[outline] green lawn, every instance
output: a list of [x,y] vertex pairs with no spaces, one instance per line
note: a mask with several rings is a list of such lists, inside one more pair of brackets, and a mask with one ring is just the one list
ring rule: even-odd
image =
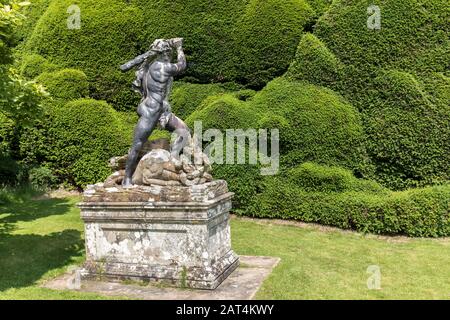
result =
[[[302,227],[236,218],[232,220],[232,231],[233,247],[238,254],[276,256],[282,258],[280,263],[258,293],[257,298],[268,299],[394,299],[399,298],[450,299],[450,240],[394,238],[377,237],[348,232],[323,230],[317,227]],[[79,217],[79,210],[73,205],[79,200],[76,198],[25,201],[0,207],[0,299],[103,299],[99,295],[45,289],[38,287],[39,283],[64,271],[71,265],[80,264],[84,258],[83,225]],[[381,290],[368,290],[366,282],[370,274],[366,273],[368,265],[379,265],[381,272]]]

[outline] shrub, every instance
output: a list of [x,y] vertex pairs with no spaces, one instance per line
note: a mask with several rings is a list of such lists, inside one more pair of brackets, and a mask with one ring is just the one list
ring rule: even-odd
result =
[[238,99],[242,101],[246,101],[251,99],[255,96],[256,92],[255,90],[249,89],[243,89],[234,93],[234,96]]
[[[443,0],[410,1],[406,0],[385,0],[378,4],[381,11],[381,30],[371,30],[366,27],[368,17],[367,8],[374,3],[367,0],[333,1],[328,11],[319,20],[314,29],[314,35],[305,35],[299,45],[296,57],[286,75],[294,79],[302,79],[318,84],[327,86],[341,94],[362,113],[362,121],[367,137],[366,149],[375,166],[378,180],[390,188],[401,189],[413,186],[423,186],[447,180],[449,176],[448,165],[448,143],[450,128],[447,124],[450,116],[448,94],[449,45],[446,36],[449,30],[446,13],[447,2]],[[335,76],[335,61],[342,61],[338,64],[339,76]]]
[[239,78],[250,87],[259,88],[272,79],[280,75],[289,65],[293,57],[304,26],[310,22],[315,14],[307,2],[300,0],[289,0],[281,2],[274,0],[250,0],[247,6],[244,14],[239,20],[237,24],[237,48],[241,53],[236,55],[236,59],[233,60],[238,69]]
[[258,165],[242,164],[213,164],[213,175],[215,179],[223,179],[227,181],[229,191],[235,193],[233,200],[233,211],[236,213],[245,213],[248,205],[256,196],[261,190],[261,182],[263,178],[260,172],[260,168]]
[[65,69],[49,73],[46,72],[37,77],[36,81],[44,85],[51,96],[53,98],[60,101],[68,101],[87,97],[89,93],[89,84],[86,75],[81,71],[74,69]]
[[10,152],[10,148],[11,144],[12,143],[15,136],[14,132],[15,130],[15,126],[16,126],[15,122],[10,119],[9,119],[1,113],[0,114],[0,154],[5,154]]
[[0,186],[11,185],[16,185],[19,181],[20,166],[18,164],[15,160],[11,158],[8,154],[0,153]]
[[450,77],[446,76],[440,72],[433,72],[423,79],[423,88],[426,92],[427,96],[432,102],[432,103],[437,105],[443,107],[450,105]]
[[125,154],[131,141],[131,137],[127,136],[124,132],[129,132],[124,127],[114,109],[105,102],[88,99],[81,99],[67,103],[62,107],[53,107],[51,112],[52,117],[48,131],[48,138],[50,146],[47,151],[48,166],[62,181],[77,187],[81,187],[104,180],[110,172],[106,163],[111,157]]
[[253,108],[251,104],[242,101],[236,98],[236,96],[232,94],[222,94],[224,95],[210,97],[204,101],[200,107],[196,110],[186,119],[186,123],[193,129],[194,121],[202,121],[202,125],[204,130],[212,128],[224,131],[227,129],[241,129],[252,128],[257,122],[259,114],[257,110]]
[[43,167],[36,167],[29,170],[29,182],[31,186],[34,190],[46,191],[51,189],[56,186],[57,182],[57,178],[52,172],[49,168]]
[[309,0],[308,2],[311,7],[314,11],[315,13],[315,17],[319,17],[328,10],[333,0]]
[[232,61],[233,54],[239,54],[239,49],[236,50],[235,35],[237,21],[244,11],[247,0],[218,0],[214,1],[202,0],[167,0],[143,2],[138,0],[133,0],[133,4],[142,9],[144,22],[142,38],[147,43],[156,38],[184,37],[185,41],[185,50],[188,55],[189,66],[185,75],[203,83],[234,81],[237,76]]
[[44,72],[52,72],[57,70],[59,67],[54,64],[50,63],[47,59],[37,54],[30,54],[23,57],[20,69],[21,75],[29,79],[33,79],[39,75]]
[[[247,203],[249,199],[255,196],[260,178],[259,166],[248,164],[225,164],[226,154],[226,139],[225,134],[227,129],[241,129],[254,128],[258,121],[259,114],[250,104],[238,99],[234,93],[229,93],[210,97],[203,101],[201,105],[187,118],[186,122],[192,128],[194,128],[194,121],[202,121],[202,126],[203,130],[212,129],[217,129],[222,132],[224,145],[223,148],[224,164],[215,164],[213,167],[213,174],[215,179],[225,179],[228,183],[230,191],[236,193],[233,201],[234,205],[238,210]],[[237,145],[234,145],[235,155],[237,154]],[[248,147],[246,147],[246,156],[248,153]]]
[[[260,92],[250,102],[257,111],[269,118],[271,114],[278,117],[275,121],[281,124],[280,133],[280,146],[283,166],[290,167],[308,161],[316,162],[321,164],[342,166],[362,173],[369,172],[363,144],[364,136],[360,118],[358,112],[347,102],[341,97],[330,90],[303,82],[290,81],[282,77],[271,82]],[[271,122],[267,117],[265,122]]]
[[[324,42],[340,61],[357,66],[359,72],[358,76],[363,77],[367,67],[380,67],[386,69],[396,69],[418,73],[427,72],[431,70],[444,72],[448,67],[448,42],[447,35],[449,30],[447,10],[448,2],[444,0],[384,0],[378,4],[381,14],[381,30],[371,30],[366,27],[368,18],[367,8],[374,3],[369,0],[354,0],[350,1],[338,0],[333,2],[328,12],[319,19],[315,29],[315,35]],[[366,74],[364,78],[371,78],[373,74]]]
[[[281,172],[307,161],[315,161],[322,164],[343,166],[353,170],[362,175],[370,175],[370,169],[364,157],[364,150],[362,146],[363,134],[357,111],[340,97],[327,89],[301,82],[294,82],[283,79],[276,79],[269,83],[264,90],[255,94],[249,101],[242,101],[236,98],[236,94],[224,94],[206,98],[201,104],[187,119],[188,124],[192,129],[194,121],[201,120],[204,130],[212,128],[221,130],[224,134],[226,129],[280,129]],[[240,208],[246,205],[257,193],[259,182],[262,178],[259,165],[234,165],[224,164],[214,166],[214,175],[229,181],[230,189],[236,193],[235,205]]]
[[238,87],[232,84],[227,86],[222,84],[202,84],[180,83],[176,83],[171,96],[171,101],[172,109],[175,114],[182,119],[186,119],[200,104],[203,100],[209,96],[214,95],[222,94],[231,91],[236,90]]
[[24,8],[23,13],[26,17],[26,18],[22,24],[18,29],[18,35],[23,41],[29,36],[39,19],[47,8],[51,0],[31,0],[29,5]]
[[318,85],[333,85],[333,83],[340,80],[340,74],[342,66],[338,60],[318,38],[313,35],[308,33],[303,36],[299,44],[295,58],[291,63],[286,75],[288,77],[294,80],[305,80]]
[[379,180],[389,187],[394,189],[429,185],[450,179],[450,145],[447,141],[450,141],[450,106],[434,105],[425,93],[422,87],[412,75],[404,72],[394,71],[382,72],[374,81],[379,89],[373,96],[377,104],[363,113],[366,120],[366,130],[368,134],[367,149],[377,165],[377,175]]
[[69,0],[52,0],[27,39],[24,48],[27,53],[36,53],[64,68],[78,68],[87,74],[92,88],[91,97],[109,102],[118,110],[126,110],[137,105],[139,97],[130,90],[130,84],[134,76],[132,72],[122,74],[118,69],[119,65],[146,51],[155,38],[185,37],[185,49],[190,64],[185,74],[187,78],[203,83],[220,82],[238,82],[260,87],[268,81],[284,72],[292,59],[304,26],[311,21],[315,13],[304,0],[290,0],[282,4],[277,1],[245,0],[218,0],[213,2],[204,0],[166,0],[145,2],[134,0],[81,0],[76,3],[82,12],[82,27],[78,29],[67,29],[67,8],[74,3]]
[[370,180],[358,179],[352,174],[352,172],[344,168],[323,166],[313,163],[308,162],[300,165],[288,171],[287,178],[296,185],[309,192],[340,192],[357,191],[373,193],[379,193],[384,191],[384,188],[375,182]]
[[448,185],[383,194],[350,191],[346,192],[309,192],[298,186],[276,177],[271,177],[265,181],[263,191],[240,213],[263,218],[275,218],[292,219],[323,224],[341,228],[380,234],[400,234],[417,237],[434,237],[450,235],[450,219],[448,201],[450,194],[450,186]]
[[68,14],[67,9],[74,4],[71,0],[58,0],[51,2],[34,29],[24,48],[28,52],[39,54],[64,68],[77,68],[86,73],[92,88],[91,97],[106,100],[111,103],[119,110],[125,110],[136,106],[139,100],[139,96],[130,90],[130,84],[134,76],[132,72],[125,74],[120,73],[118,66],[141,53],[148,47],[148,43],[141,44],[138,35],[142,33],[142,13],[140,9],[126,1],[118,0],[81,0],[76,3],[81,11],[81,29],[71,29],[67,27]]

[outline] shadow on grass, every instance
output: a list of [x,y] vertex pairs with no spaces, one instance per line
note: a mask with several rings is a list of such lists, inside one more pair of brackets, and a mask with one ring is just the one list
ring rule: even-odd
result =
[[54,215],[60,215],[68,213],[72,206],[72,205],[67,199],[46,199],[44,200],[31,200],[24,202],[7,204],[0,206],[0,216],[4,214],[4,217],[0,217],[0,235],[9,233],[15,229],[14,224],[18,222],[26,222]]
[[0,292],[7,289],[24,287],[32,285],[46,273],[51,270],[70,264],[74,257],[83,255],[84,242],[80,231],[70,229],[45,235],[31,234],[12,234],[18,222],[28,222],[49,216],[66,214],[72,209],[73,203],[67,199],[55,199],[31,200],[10,203],[0,206]]
[[48,235],[10,235],[6,234],[0,235],[0,291],[12,288],[18,288],[32,285],[50,270],[62,267],[70,263],[74,256],[78,256],[82,255],[84,247],[84,242],[81,237],[81,233],[76,230],[63,230],[65,231],[52,233]]

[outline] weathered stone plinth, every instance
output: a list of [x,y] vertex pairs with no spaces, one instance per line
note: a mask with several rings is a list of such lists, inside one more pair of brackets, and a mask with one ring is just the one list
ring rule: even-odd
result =
[[182,287],[214,289],[239,265],[239,258],[231,249],[229,218],[233,193],[229,193],[225,181],[214,181],[209,183],[187,187],[181,186],[138,186],[131,188],[104,188],[100,185],[92,186],[85,192],[83,202],[79,204],[82,219],[85,223],[86,251],[86,261],[83,272],[85,278],[98,278],[112,280],[154,280]]

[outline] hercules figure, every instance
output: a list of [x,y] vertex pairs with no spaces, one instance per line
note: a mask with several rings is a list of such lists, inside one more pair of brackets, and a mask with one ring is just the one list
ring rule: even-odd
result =
[[[125,177],[122,184],[126,187],[132,185],[132,177],[136,169],[139,152],[157,125],[171,132],[175,132],[177,137],[171,146],[171,155],[177,158],[187,142],[189,130],[185,123],[180,119],[171,113],[170,105],[168,101],[173,81],[173,77],[186,69],[186,59],[182,47],[183,39],[177,38],[168,40],[160,39],[155,40],[147,53],[139,56],[127,63],[121,66],[121,71],[127,71],[135,66],[139,65],[139,69],[136,73],[136,79],[133,85],[134,90],[138,92],[142,95],[142,99],[137,109],[140,118],[135,128],[133,143],[128,155],[125,172]],[[177,49],[177,63],[171,63],[173,49]]]

